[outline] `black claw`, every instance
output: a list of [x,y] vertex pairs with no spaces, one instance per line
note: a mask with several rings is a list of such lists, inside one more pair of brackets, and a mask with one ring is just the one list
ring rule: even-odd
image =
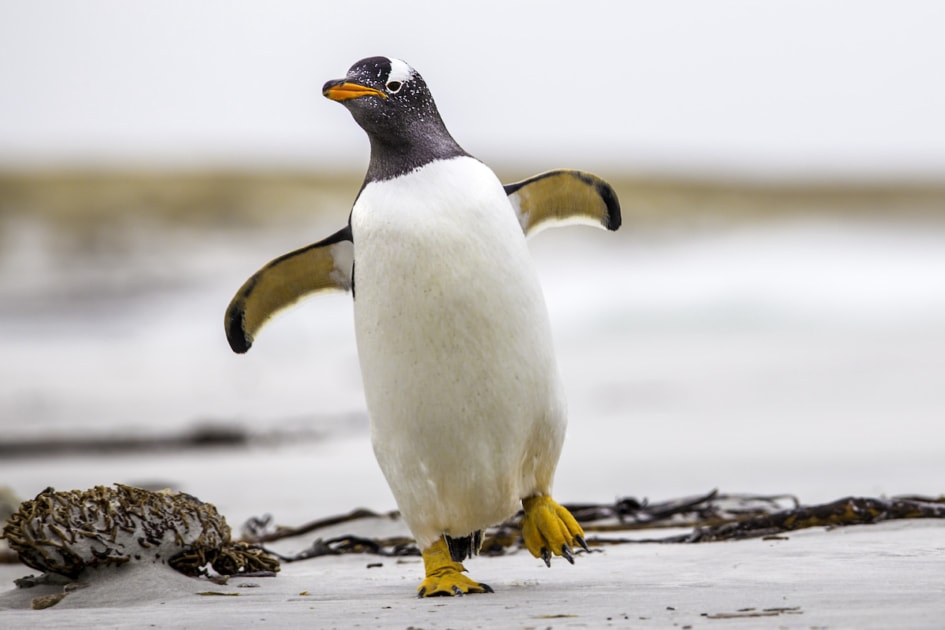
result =
[[418,592],[418,598],[422,598],[425,596],[426,592],[426,587],[421,587]]
[[464,593],[461,588],[455,585],[453,586],[452,587],[452,591],[455,596],[460,596],[460,597],[464,595]]
[[488,584],[480,583],[479,586],[482,590],[483,593],[494,593],[494,591]]
[[550,568],[551,564],[551,552],[546,547],[542,547],[541,552],[541,559],[545,562],[546,566]]
[[572,552],[570,548],[567,544],[563,544],[561,550],[561,554],[570,564],[574,565],[574,560]]
[[575,540],[585,551],[589,552],[590,550],[583,536],[579,535],[577,535],[576,537],[575,535]]

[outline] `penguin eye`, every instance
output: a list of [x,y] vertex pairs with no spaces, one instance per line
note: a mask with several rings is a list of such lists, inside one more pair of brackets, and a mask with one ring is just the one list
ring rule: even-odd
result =
[[402,83],[399,81],[390,81],[385,86],[388,92],[392,94],[395,94],[400,91],[402,87]]

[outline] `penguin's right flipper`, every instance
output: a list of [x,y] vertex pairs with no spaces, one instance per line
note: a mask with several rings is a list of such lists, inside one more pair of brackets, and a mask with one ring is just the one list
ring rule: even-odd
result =
[[310,294],[330,290],[350,290],[352,286],[353,262],[353,245],[350,227],[346,227],[325,239],[277,258],[267,264],[249,278],[237,292],[227,308],[225,316],[225,331],[230,347],[237,353],[246,353],[252,345],[255,335],[272,316]]

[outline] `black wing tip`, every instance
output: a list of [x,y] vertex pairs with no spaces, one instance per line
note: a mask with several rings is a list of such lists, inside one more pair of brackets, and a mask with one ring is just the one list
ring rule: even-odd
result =
[[607,214],[606,221],[602,224],[608,231],[616,231],[622,225],[622,219],[620,205],[616,192],[610,184],[600,177],[579,171],[571,171],[572,174],[577,177],[585,184],[593,187],[597,193],[604,202],[607,210]]
[[246,333],[244,327],[244,311],[240,305],[236,305],[227,311],[226,326],[226,338],[233,352],[240,354],[245,354],[252,346],[253,341],[251,336]]
[[615,191],[611,185],[599,177],[579,170],[563,169],[557,169],[542,173],[522,181],[502,186],[507,195],[512,195],[524,186],[546,178],[564,175],[575,177],[588,186],[592,186],[597,193],[604,202],[607,210],[606,221],[601,225],[610,231],[615,231],[621,227],[622,219],[619,201]]
[[603,180],[599,180],[596,187],[599,195],[605,203],[607,210],[607,220],[604,226],[610,231],[616,231],[622,225],[622,219],[619,201],[615,191],[612,186]]

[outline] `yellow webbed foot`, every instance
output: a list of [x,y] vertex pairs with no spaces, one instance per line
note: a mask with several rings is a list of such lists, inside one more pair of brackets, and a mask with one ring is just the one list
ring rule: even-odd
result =
[[583,530],[571,513],[548,496],[533,496],[523,500],[524,514],[521,525],[525,546],[533,556],[542,558],[549,568],[552,554],[561,556],[574,564],[572,547],[578,545],[588,551]]
[[461,563],[452,561],[448,547],[444,539],[440,538],[436,543],[421,552],[424,562],[426,577],[418,588],[418,597],[447,596],[460,596],[470,593],[492,593],[493,589],[485,584],[479,583],[464,575],[465,569]]

